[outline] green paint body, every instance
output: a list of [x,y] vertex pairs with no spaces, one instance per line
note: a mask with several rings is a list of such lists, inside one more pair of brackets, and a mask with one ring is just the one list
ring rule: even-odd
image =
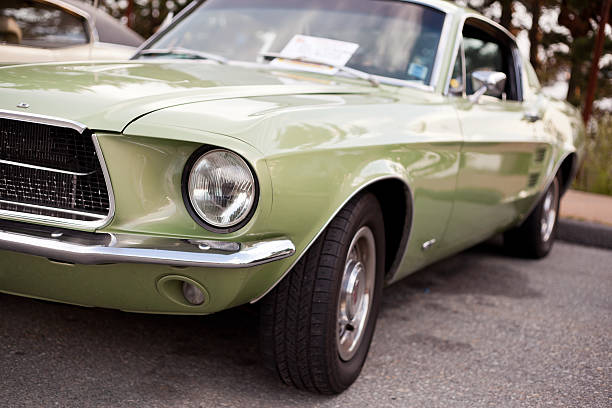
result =
[[[387,279],[390,284],[433,262],[475,244],[522,221],[555,175],[562,161],[575,153],[577,163],[583,158],[584,128],[576,111],[564,102],[552,101],[526,85],[523,103],[484,98],[477,104],[444,93],[454,48],[451,40],[446,50],[439,79],[431,91],[382,85],[376,89],[364,81],[255,66],[225,66],[199,61],[46,64],[0,68],[0,109],[13,110],[19,102],[29,102],[28,113],[48,115],[80,122],[96,133],[109,171],[116,204],[114,218],[100,232],[143,234],[168,237],[216,239],[243,242],[283,236],[293,240],[297,252],[289,258],[247,269],[178,268],[155,265],[123,264],[92,266],[62,264],[38,257],[4,251],[0,255],[0,292],[70,303],[150,313],[207,314],[255,300],[272,288],[299,258],[347,200],[381,180],[397,179],[408,188],[413,217],[405,232],[409,238],[399,257],[398,269]],[[187,158],[203,144],[230,149],[242,155],[254,168],[261,188],[256,213],[245,227],[228,235],[209,232],[197,224],[186,211],[181,192],[181,176]],[[199,307],[179,304],[160,294],[155,283],[167,274],[184,276],[204,285],[211,299]],[[461,17],[467,10],[445,5],[454,11],[451,38],[455,39]],[[541,113],[542,120],[532,124],[521,118],[526,111],[535,109]],[[432,249],[422,251],[423,242],[437,240]],[[535,160],[543,149],[544,160]]]

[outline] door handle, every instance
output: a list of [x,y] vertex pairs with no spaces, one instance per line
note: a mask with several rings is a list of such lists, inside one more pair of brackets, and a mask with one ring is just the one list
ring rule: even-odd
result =
[[525,112],[522,118],[528,122],[533,123],[538,121],[542,119],[541,115],[539,113],[535,112]]

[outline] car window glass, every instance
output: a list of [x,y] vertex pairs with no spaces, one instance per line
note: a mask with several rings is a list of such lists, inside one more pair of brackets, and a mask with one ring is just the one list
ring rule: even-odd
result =
[[412,3],[392,1],[350,0],[259,0],[208,0],[150,46],[153,48],[166,48],[179,47],[218,54],[232,60],[263,62],[259,55],[266,52],[279,52],[297,34],[356,43],[360,45],[346,65],[372,74],[429,84],[446,14],[432,8]]
[[468,95],[473,94],[475,91],[471,75],[474,71],[495,71],[504,72],[503,56],[500,46],[495,43],[474,38],[465,38],[464,43],[467,83],[467,88],[466,90]]
[[2,0],[0,7],[0,43],[47,48],[55,48],[88,43],[88,37],[85,30],[84,19],[56,7],[31,0]]
[[449,85],[449,89],[452,94],[457,95],[461,95],[464,89],[463,82],[463,68],[461,54],[461,49],[459,49],[456,57],[451,79]]

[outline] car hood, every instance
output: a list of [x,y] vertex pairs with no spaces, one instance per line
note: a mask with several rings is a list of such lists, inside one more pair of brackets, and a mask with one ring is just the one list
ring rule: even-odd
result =
[[[93,130],[102,130],[120,132],[132,121],[149,113],[172,106],[222,99],[262,96],[311,94],[350,94],[371,92],[372,88],[365,86],[354,86],[283,71],[271,71],[264,67],[251,66],[219,65],[208,61],[168,60],[154,62],[133,61],[113,62],[24,65],[0,68],[0,110],[17,111],[66,119],[81,123]],[[17,108],[26,103],[30,108]]]

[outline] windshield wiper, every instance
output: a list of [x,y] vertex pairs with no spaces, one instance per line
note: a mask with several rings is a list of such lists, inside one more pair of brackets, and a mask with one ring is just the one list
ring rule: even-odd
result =
[[173,48],[145,49],[141,50],[135,54],[133,58],[141,56],[160,56],[167,55],[184,56],[191,59],[203,59],[215,61],[221,64],[228,64],[228,59],[222,56],[210,53],[193,50],[188,49],[179,47],[175,47]]
[[365,80],[369,82],[374,86],[379,86],[379,81],[372,75],[366,72],[340,65],[331,64],[327,62],[317,60],[305,57],[290,57],[283,55],[280,53],[264,52],[266,53],[260,53],[259,55],[265,58],[277,58],[300,62],[321,65],[333,68],[337,70],[348,74],[359,79]]

